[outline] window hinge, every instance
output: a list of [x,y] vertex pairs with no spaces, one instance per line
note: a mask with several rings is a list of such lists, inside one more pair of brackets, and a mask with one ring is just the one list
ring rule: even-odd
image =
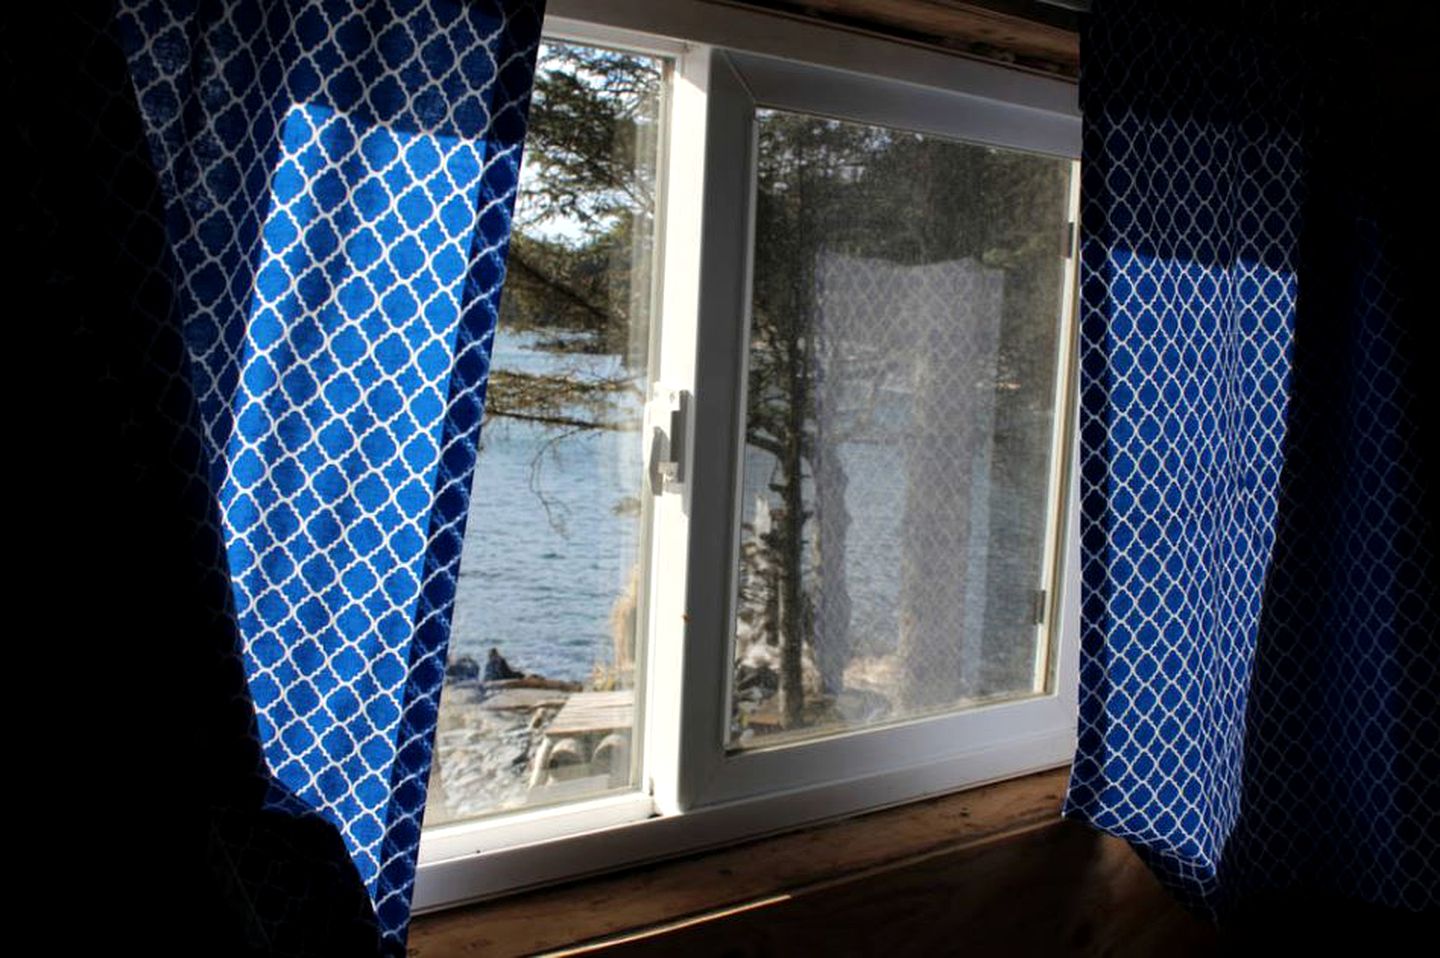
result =
[[1062,244],[1063,250],[1062,254],[1064,259],[1070,259],[1075,255],[1076,237],[1076,224],[1073,220],[1065,224]]
[[1033,624],[1038,626],[1045,624],[1048,595],[1047,590],[1041,589],[1033,591],[1032,598],[1032,620]]

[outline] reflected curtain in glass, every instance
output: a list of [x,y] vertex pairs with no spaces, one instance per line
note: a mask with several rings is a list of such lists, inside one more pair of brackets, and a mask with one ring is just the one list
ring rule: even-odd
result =
[[1036,615],[1037,596],[1048,584],[1047,546],[1055,531],[1055,431],[1072,161],[782,110],[758,111],[755,261],[748,357],[730,744],[739,748],[838,732],[1044,693],[1051,631]]

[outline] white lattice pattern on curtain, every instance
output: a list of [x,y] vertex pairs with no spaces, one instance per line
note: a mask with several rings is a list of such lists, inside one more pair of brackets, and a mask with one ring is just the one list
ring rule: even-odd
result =
[[477,441],[542,3],[396,0],[363,5],[315,0],[270,4],[242,0],[206,5],[127,0],[118,19],[162,187],[178,274],[177,295],[224,537],[250,689],[278,805],[320,813],[340,828],[388,935],[402,929],[408,907],[451,604]]

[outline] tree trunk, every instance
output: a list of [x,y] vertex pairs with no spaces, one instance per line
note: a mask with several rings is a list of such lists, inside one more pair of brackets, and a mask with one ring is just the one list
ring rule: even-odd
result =
[[[854,652],[850,628],[852,609],[846,569],[847,538],[851,520],[847,502],[848,477],[839,452],[844,436],[842,396],[850,373],[846,366],[846,351],[854,349],[863,331],[857,328],[854,297],[835,295],[837,282],[843,291],[844,276],[836,276],[837,257],[821,254],[815,267],[816,306],[814,313],[816,367],[814,377],[815,434],[813,443],[814,513],[817,554],[818,598],[812,642],[824,692],[835,696],[844,688],[844,672]],[[846,259],[840,258],[839,266],[843,270]]]
[[808,399],[808,372],[804,359],[802,342],[792,342],[785,345],[788,360],[789,388],[788,426],[785,447],[783,498],[785,511],[780,525],[783,532],[781,610],[782,632],[781,661],[781,703],[783,724],[787,729],[802,725],[804,707],[803,646],[807,635],[802,561],[803,557],[805,516],[803,484],[804,440]]

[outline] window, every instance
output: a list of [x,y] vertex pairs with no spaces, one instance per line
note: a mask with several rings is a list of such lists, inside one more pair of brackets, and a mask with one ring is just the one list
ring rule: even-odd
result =
[[704,4],[579,3],[551,0],[456,611],[415,905],[424,909],[1066,763],[1073,749],[1077,611],[1071,386],[1078,112],[1070,85],[935,53]]
[[669,64],[660,57],[590,44],[552,40],[542,44],[508,257],[507,281],[492,359],[483,432],[457,591],[447,684],[442,698],[426,821],[431,826],[631,788],[635,783],[635,697],[646,503],[642,422],[649,383],[661,97]]
[[1071,161],[873,125],[763,108],[756,111],[756,189],[745,407],[729,746],[746,748],[1045,693],[1050,633],[1044,624],[1057,359]]

